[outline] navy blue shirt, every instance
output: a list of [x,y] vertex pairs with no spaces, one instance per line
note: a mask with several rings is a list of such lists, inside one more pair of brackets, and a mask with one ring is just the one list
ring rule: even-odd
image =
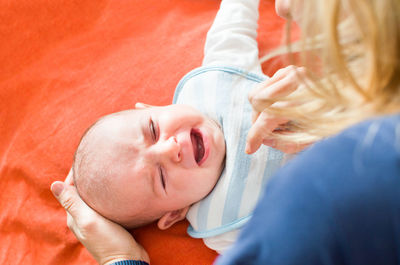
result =
[[217,265],[250,264],[288,265],[297,264],[360,264],[364,265],[375,264],[400,264],[400,116],[389,116],[361,123],[337,135],[316,144],[292,160],[273,177],[267,186],[263,196],[256,209],[252,218],[243,230],[237,242],[232,248],[217,260]]

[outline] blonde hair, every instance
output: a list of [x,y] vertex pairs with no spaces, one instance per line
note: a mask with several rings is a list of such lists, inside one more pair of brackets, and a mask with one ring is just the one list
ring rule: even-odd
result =
[[[299,143],[317,140],[336,133],[351,125],[371,117],[399,112],[400,108],[400,0],[292,0],[292,9],[302,10],[298,22],[301,29],[301,36],[299,41],[295,43],[288,43],[286,48],[289,52],[290,61],[294,64],[294,52],[300,50],[299,63],[308,69],[308,82],[303,78],[303,89],[299,89],[291,95],[283,98],[276,98],[275,101],[292,101],[303,103],[294,106],[282,107],[269,107],[264,111],[290,118],[292,130],[296,132],[284,135],[277,134],[276,137]],[[286,34],[288,40],[291,33],[289,26]]]

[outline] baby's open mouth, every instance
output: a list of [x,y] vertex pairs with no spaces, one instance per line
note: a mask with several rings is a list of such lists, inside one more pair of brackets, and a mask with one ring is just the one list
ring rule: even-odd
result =
[[194,129],[192,129],[190,134],[193,147],[194,157],[197,164],[199,164],[202,160],[204,156],[205,152],[202,134],[198,130]]

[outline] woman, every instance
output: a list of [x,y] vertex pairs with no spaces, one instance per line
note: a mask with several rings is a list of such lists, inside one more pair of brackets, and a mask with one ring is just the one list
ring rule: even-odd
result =
[[[323,139],[301,153],[276,174],[269,184],[250,221],[244,229],[235,246],[223,256],[218,259],[217,264],[398,264],[400,254],[400,135],[400,0],[276,0],[276,9],[279,15],[297,22],[302,31],[302,40],[291,46],[292,50],[301,50],[300,62],[305,68],[290,67],[277,72],[264,86],[252,92],[249,97],[254,109],[254,125],[249,133],[247,152],[252,153],[263,143],[288,152],[295,152],[312,142]],[[52,185],[52,191],[69,214],[69,226],[100,264],[110,264],[119,260],[136,260],[149,261],[147,254],[125,230],[97,215],[80,200],[73,187],[57,182]]]

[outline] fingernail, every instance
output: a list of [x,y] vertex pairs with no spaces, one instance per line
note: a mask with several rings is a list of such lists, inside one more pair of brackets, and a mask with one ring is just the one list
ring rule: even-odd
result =
[[61,182],[54,182],[51,186],[51,190],[54,195],[54,196],[58,197],[62,192],[64,188],[64,184]]
[[246,154],[250,154],[250,150],[251,152],[250,147],[250,146],[247,142],[246,144],[245,151]]

